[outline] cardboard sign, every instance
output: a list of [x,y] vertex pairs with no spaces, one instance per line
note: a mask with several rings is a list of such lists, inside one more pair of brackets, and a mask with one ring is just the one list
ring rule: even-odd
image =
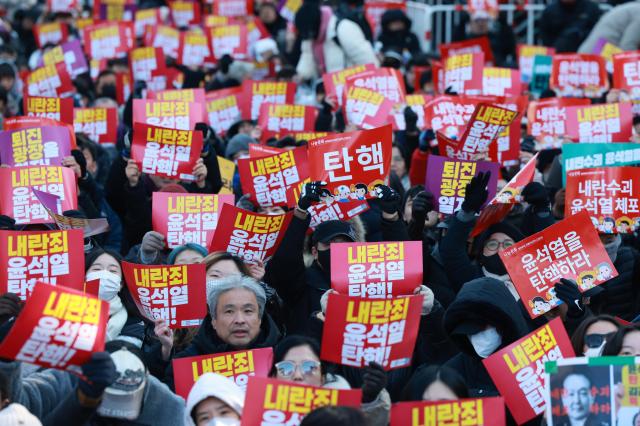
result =
[[339,293],[351,297],[370,298],[387,298],[412,294],[416,287],[420,286],[423,281],[422,258],[422,243],[417,241],[409,242],[353,243],[331,243],[331,287]]
[[345,88],[343,105],[344,109],[345,121],[348,123],[364,129],[371,129],[385,125],[394,107],[394,103],[378,92],[364,88],[354,86],[347,84]]
[[363,200],[354,200],[346,202],[334,202],[334,197],[329,195],[325,197],[321,197],[321,202],[313,205],[307,210],[310,216],[310,228],[315,229],[320,223],[332,220],[338,220],[347,221],[356,216],[370,209],[370,207],[367,201]]
[[458,94],[463,94],[472,95],[481,94],[483,85],[482,70],[484,66],[484,57],[482,53],[465,53],[452,56],[448,56],[444,63],[444,87]]
[[133,99],[133,119],[134,123],[144,123],[153,126],[182,130],[193,130],[196,123],[201,122],[204,116],[204,107],[202,103],[170,101],[162,101],[142,99]]
[[465,161],[456,160],[441,156],[429,155],[427,166],[427,170],[425,188],[435,195],[436,203],[436,210],[441,213],[446,214],[452,214],[460,209],[463,203],[467,184],[480,172],[491,172],[488,188],[489,195],[483,207],[495,196],[497,188],[497,183],[499,172],[499,166],[497,163]]
[[280,215],[266,215],[250,212],[225,203],[222,208],[218,222],[218,226],[214,234],[213,240],[208,252],[225,251],[235,255],[250,263],[257,260],[265,262],[274,255],[292,218],[293,212]]
[[611,103],[603,104],[567,107],[567,136],[574,141],[583,143],[587,142],[591,143],[596,142],[626,142],[630,141],[632,133],[632,125],[633,117],[630,103]]
[[201,16],[200,3],[194,2],[176,0],[169,3],[170,15],[173,24],[178,28],[185,28],[191,25],[199,25],[201,22]]
[[482,92],[484,95],[499,96],[519,96],[522,92],[520,72],[509,68],[488,67],[484,67],[482,71]]
[[239,159],[237,163],[243,191],[249,194],[252,201],[263,207],[274,206],[288,206],[286,194],[288,190],[301,182],[309,176],[309,170],[306,148],[298,148],[293,150],[288,150],[282,153],[266,157]]
[[487,36],[480,37],[469,39],[463,41],[443,44],[439,44],[440,55],[443,61],[452,56],[467,54],[472,54],[481,53],[484,55],[483,66],[485,61],[492,64],[493,60],[493,54],[490,46],[490,42]]
[[60,214],[64,211],[77,209],[77,194],[75,174],[70,168],[55,166],[32,166],[30,167],[18,167],[0,168],[0,185],[4,186],[0,194],[0,213],[14,218],[17,224],[32,224],[51,223],[50,217],[30,189],[33,188],[59,196],[61,201],[57,208],[56,213]]
[[640,357],[625,356],[601,357],[562,359],[546,363],[545,369],[546,385],[545,392],[548,409],[546,413],[546,424],[553,426],[569,424],[571,418],[583,417],[591,424],[600,425],[633,425],[637,424],[640,402],[639,392],[640,374]]
[[52,119],[73,125],[73,99],[69,98],[42,97],[24,96],[23,106],[26,116],[35,117],[40,117]]
[[147,91],[147,98],[162,101],[178,101],[202,103],[204,104],[205,100],[205,91],[201,88],[195,89],[180,89],[156,91]]
[[344,88],[347,78],[353,75],[359,74],[365,71],[377,69],[374,64],[366,64],[351,67],[338,71],[331,72],[323,74],[322,79],[324,84],[326,97],[337,101],[336,109],[342,105]]
[[[406,106],[409,106],[418,117],[417,123],[416,124],[419,129],[425,128],[425,105],[433,99],[433,96],[421,93],[419,94],[406,95]],[[395,108],[392,114],[394,121],[394,129],[403,130],[407,129],[404,117],[404,108]]]
[[240,108],[240,97],[243,90],[238,87],[207,92],[205,100],[206,111],[209,124],[219,135],[224,135],[231,125],[237,122],[241,119],[242,115]]
[[60,166],[64,158],[71,155],[71,144],[68,131],[65,127],[53,126],[35,127],[34,128],[22,129],[0,132],[0,156],[1,164],[13,167],[36,166]]
[[212,55],[209,46],[209,40],[207,36],[198,31],[188,31],[186,32],[181,32],[179,38],[179,45],[177,55],[177,62],[188,67],[198,67],[204,65],[207,59]]
[[345,80],[345,85],[369,90],[378,93],[394,104],[405,102],[406,90],[403,77],[399,70],[391,68],[377,68],[363,71],[347,76]]
[[88,72],[89,68],[79,40],[73,40],[56,46],[44,53],[38,62],[38,66],[56,65],[60,63],[65,65],[71,79],[75,79],[81,74]]
[[207,313],[206,298],[206,285],[205,281],[206,269],[205,264],[173,265],[141,265],[122,261],[122,267],[123,275],[133,299],[141,314],[152,321],[161,318],[167,322],[170,328],[198,327]]
[[115,145],[117,138],[118,116],[118,112],[116,108],[74,108],[74,128],[76,132],[83,133],[96,143],[107,145]]
[[640,170],[635,167],[608,167],[602,168],[576,170],[567,173],[567,177],[565,201],[565,217],[569,217],[585,209],[590,215],[592,221],[600,233],[632,233],[640,224],[640,213],[638,202],[640,195]]
[[520,72],[522,82],[526,84],[532,80],[533,74],[533,66],[535,55],[550,56],[555,53],[555,49],[550,47],[536,45],[518,44],[517,45],[518,68]]
[[256,349],[181,358],[176,358],[172,360],[176,394],[186,399],[191,389],[195,383],[203,374],[211,372],[219,374],[232,379],[235,383],[245,391],[250,377],[267,378],[273,364],[273,349],[269,347]]
[[145,45],[149,47],[157,47],[162,49],[165,56],[176,58],[178,57],[178,50],[180,42],[180,32],[176,29],[172,27],[164,25],[157,25],[159,26],[147,27],[151,30],[145,32]]
[[483,102],[490,101],[495,106],[519,113],[509,125],[504,127],[502,131],[498,133],[494,143],[489,144],[489,148],[488,157],[491,161],[500,163],[504,167],[510,167],[519,165],[520,146],[522,129],[522,124],[521,115],[526,109],[528,98],[524,96],[519,96],[515,97],[487,97],[486,101],[483,98]]
[[245,80],[242,85],[242,92],[240,108],[244,119],[256,120],[258,119],[261,106],[265,103],[282,104],[293,104],[296,90],[295,83]]
[[42,49],[46,45],[57,45],[65,42],[68,37],[68,27],[60,22],[45,23],[47,24],[36,25],[33,27],[33,31],[38,48]]
[[478,157],[479,154],[488,153],[491,142],[497,138],[515,119],[518,115],[517,111],[499,107],[495,105],[491,105],[480,103],[476,107],[472,116],[460,140],[455,154],[457,159],[468,160],[472,160]]
[[87,219],[83,218],[71,217],[64,216],[56,213],[56,207],[59,203],[59,197],[55,195],[51,194],[32,188],[33,193],[45,209],[59,230],[81,229],[85,238],[103,233],[108,232],[110,228],[106,218]]
[[136,162],[142,173],[176,179],[194,181],[195,177],[191,174],[199,157],[203,147],[202,132],[157,127],[135,122],[133,140],[131,146],[131,158]]
[[575,356],[569,337],[560,318],[556,318],[547,324],[488,357],[482,362],[501,395],[505,398],[506,404],[517,423],[522,424],[543,413],[547,407],[544,394],[545,381],[543,375],[545,362]]
[[64,97],[72,95],[75,90],[68,72],[64,63],[44,66],[36,69],[27,76],[26,87],[26,93],[30,96],[57,97]]
[[579,289],[583,292],[617,276],[618,274],[602,244],[587,212],[583,211],[565,219],[499,252],[507,271],[531,318],[535,318],[549,311],[561,303],[555,294],[554,286],[562,277],[576,281]]
[[640,163],[640,144],[628,143],[618,143],[614,144],[604,143],[597,143],[593,144],[563,144],[563,186],[566,182],[566,175],[569,171],[589,168],[622,166],[636,164]]
[[85,51],[88,57],[95,60],[108,59],[125,56],[134,46],[134,33],[133,22],[124,22],[107,22],[91,25],[83,30],[83,36]]
[[258,120],[258,125],[263,132],[272,133],[282,132],[283,133],[309,131],[313,131],[318,113],[317,107],[292,104],[283,104],[263,103],[260,108],[260,112]]
[[459,138],[462,134],[474,111],[476,106],[479,102],[472,98],[456,96],[449,96],[443,95],[435,98],[424,106],[424,117],[425,123],[429,123],[434,132],[441,132],[450,138],[455,137]]
[[39,283],[6,337],[0,346],[0,357],[37,365],[47,368],[55,368],[81,374],[81,366],[90,360],[92,353],[104,350],[107,321],[109,316],[109,304],[94,296],[64,287],[58,287]]
[[8,231],[0,230],[0,290],[2,294],[8,292],[15,293],[24,301],[31,297],[35,283],[39,281],[55,285],[62,285],[76,289],[81,289],[84,282],[84,251],[83,232],[78,230],[34,231]]
[[320,181],[327,182],[327,189],[337,196],[339,202],[346,202],[352,200],[360,200],[377,197],[376,185],[382,184],[390,171],[392,131],[391,124],[375,129],[344,133],[310,141],[308,145],[308,151],[311,181]]
[[500,426],[505,426],[505,415],[504,400],[501,396],[500,397],[486,398],[463,399],[451,401],[441,401],[433,402],[421,401],[403,402],[392,404],[391,411],[390,426],[416,426],[446,424]]
[[218,194],[233,194],[233,177],[235,173],[236,167],[234,162],[223,157],[217,155],[217,160],[220,171],[222,183],[223,185]]
[[234,204],[234,197],[230,195],[210,194],[189,194],[154,192],[152,196],[152,220],[153,230],[165,236],[167,247],[170,249],[190,243],[195,243],[208,248],[213,238],[214,232],[217,226],[220,211],[223,204]]
[[550,88],[554,90],[558,97],[583,97],[596,98],[601,96],[608,88],[608,78],[604,58],[598,55],[586,54],[557,54],[553,56],[552,68],[550,80]]
[[72,149],[76,149],[76,140],[73,126],[69,124],[52,119],[41,117],[16,116],[14,117],[6,118],[3,123],[4,130],[7,131],[11,130],[33,128],[47,126],[60,127],[67,128],[69,135],[70,145]]
[[322,338],[321,359],[336,364],[361,368],[373,361],[381,365],[387,370],[408,367],[411,363],[419,326],[423,296],[405,296],[392,299],[368,300],[331,293],[328,297],[327,309]]
[[527,115],[527,132],[531,135],[535,137],[538,150],[546,149],[561,148],[563,142],[568,141],[566,137],[567,133],[566,121],[568,117],[567,108],[573,106],[583,106],[590,105],[590,100],[582,98],[558,98],[557,97],[530,102]]
[[146,9],[136,10],[135,14],[134,25],[135,32],[136,38],[143,38],[145,34],[145,29],[147,26],[152,27],[158,26],[162,22],[161,9],[159,8],[155,8],[151,9]]
[[533,62],[533,72],[531,81],[529,87],[530,92],[535,96],[540,96],[543,92],[549,88],[551,75],[552,72],[553,56],[539,55],[535,55]]
[[251,377],[247,386],[245,410],[242,419],[241,426],[259,426],[269,424],[285,424],[291,426],[298,426],[306,414],[321,406],[347,406],[359,408],[361,404],[362,393],[360,389],[355,390],[349,389],[335,389],[297,384],[296,382],[288,382],[265,378]]
[[209,29],[208,33],[212,55],[216,61],[225,55],[229,55],[235,59],[240,60],[246,59],[248,55],[248,32],[246,24],[237,24],[216,26]]
[[129,61],[131,73],[134,80],[146,81],[151,80],[153,70],[165,70],[165,58],[163,50],[157,47],[141,47],[132,50],[130,53]]

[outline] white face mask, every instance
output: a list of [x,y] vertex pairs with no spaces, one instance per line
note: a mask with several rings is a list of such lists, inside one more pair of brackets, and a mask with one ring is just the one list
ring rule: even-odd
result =
[[98,271],[92,271],[87,273],[85,279],[88,281],[99,279],[100,280],[98,297],[102,300],[109,301],[113,299],[119,292],[121,287],[121,279],[118,275],[106,270],[102,270]]
[[482,358],[486,358],[492,354],[502,343],[502,339],[496,328],[491,326],[487,329],[469,336],[470,341],[478,355]]
[[232,418],[219,418],[217,417],[213,419],[208,423],[207,422],[207,426],[238,426],[240,425],[240,421],[236,419]]

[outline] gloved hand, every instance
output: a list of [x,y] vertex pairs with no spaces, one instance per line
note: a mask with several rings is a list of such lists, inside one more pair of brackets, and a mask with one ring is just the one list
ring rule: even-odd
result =
[[384,213],[390,214],[399,213],[400,195],[396,191],[389,187],[385,185],[380,185],[376,187],[377,191],[378,197],[381,203],[381,208]]
[[414,291],[414,295],[423,295],[423,301],[422,306],[421,315],[425,316],[430,314],[433,308],[435,301],[435,297],[433,291],[425,285],[419,285]]
[[462,211],[469,213],[475,213],[479,212],[482,206],[486,201],[488,197],[488,193],[487,186],[492,172],[479,172],[478,175],[474,176],[466,187],[464,200],[462,204]]
[[257,208],[250,199],[250,198],[249,194],[245,194],[241,197],[240,197],[236,203],[236,207],[238,207],[248,211],[255,212],[257,211]]
[[134,99],[138,99],[142,98],[142,93],[147,87],[147,85],[145,81],[141,80],[136,80],[134,84],[134,89],[133,94]]
[[363,379],[362,390],[362,403],[368,403],[374,401],[385,387],[387,383],[387,376],[382,366],[374,362],[370,362],[368,366],[363,368],[362,381]]
[[218,62],[218,69],[223,73],[221,74],[226,74],[229,72],[229,68],[233,62],[235,60],[230,55],[226,54],[222,56]]
[[4,324],[7,321],[11,318],[17,316],[20,312],[22,308],[22,302],[19,297],[19,296],[13,293],[6,293],[0,296],[0,325]]
[[550,205],[548,194],[546,190],[542,184],[538,182],[529,182],[523,189],[521,194],[525,202],[529,204],[537,211],[544,209],[549,209],[549,203]]
[[419,130],[417,126],[418,116],[409,105],[404,109],[405,129],[406,132],[418,132]]
[[91,398],[99,398],[103,393],[105,389],[115,382],[118,377],[118,374],[113,360],[108,352],[96,352],[91,355],[91,360],[82,366],[82,372],[85,378],[79,380],[78,385],[79,390],[85,395]]
[[559,282],[554,285],[556,296],[568,306],[568,314],[572,316],[580,316],[584,311],[584,307],[582,303],[582,295],[579,290],[577,285],[574,281],[562,278]]
[[320,201],[320,192],[322,188],[326,183],[319,181],[315,181],[306,183],[300,196],[298,203],[298,209],[306,211],[310,207],[312,203]]
[[198,122],[195,126],[195,130],[201,132],[203,136],[203,145],[202,152],[208,151],[211,139],[214,134],[213,130],[210,126],[203,122]]
[[412,203],[412,220],[419,223],[423,223],[426,219],[427,214],[433,210],[435,205],[435,201],[434,197],[432,193],[428,191],[421,191],[413,198]]
[[141,245],[140,249],[141,253],[141,258],[144,258],[143,263],[153,262],[157,259],[158,253],[164,249],[164,236],[158,232],[152,231],[148,231],[144,236]]
[[15,230],[15,223],[16,223],[14,219],[8,216],[4,215],[0,215],[0,230]]

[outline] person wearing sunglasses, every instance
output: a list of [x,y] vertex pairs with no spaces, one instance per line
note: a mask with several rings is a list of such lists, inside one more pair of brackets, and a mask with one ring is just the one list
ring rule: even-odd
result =
[[602,352],[604,346],[611,337],[620,327],[618,321],[613,317],[609,315],[600,315],[596,316],[590,316],[580,323],[572,335],[571,342],[577,356],[599,356]]
[[[306,336],[298,335],[290,335],[283,339],[274,349],[274,362],[270,376],[280,380],[293,382],[300,384],[337,389],[350,389],[351,387],[345,378],[329,370],[327,365],[320,360],[320,348],[317,341]],[[381,366],[371,362],[370,366],[362,369],[362,409],[371,426],[387,425],[389,420],[390,400],[389,393],[385,390],[386,380],[386,374]]]

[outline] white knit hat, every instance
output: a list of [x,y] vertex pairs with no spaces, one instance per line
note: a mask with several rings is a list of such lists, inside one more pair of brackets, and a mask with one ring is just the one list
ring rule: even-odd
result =
[[43,426],[39,419],[27,410],[27,408],[22,405],[16,403],[12,403],[0,411],[0,424],[4,426]]

